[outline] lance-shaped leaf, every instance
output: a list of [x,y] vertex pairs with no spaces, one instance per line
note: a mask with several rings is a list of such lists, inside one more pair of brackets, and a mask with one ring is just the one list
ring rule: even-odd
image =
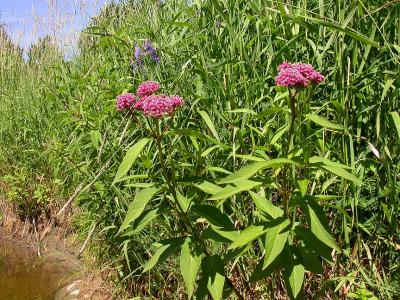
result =
[[186,289],[188,295],[188,299],[191,299],[193,293],[197,275],[201,262],[201,251],[198,250],[192,242],[190,237],[187,237],[182,247],[181,252],[180,263],[180,267],[182,276],[185,283]]
[[184,210],[182,211],[187,212],[191,204],[191,200],[187,198],[183,195],[181,193],[177,192],[177,202],[178,200],[180,207]]
[[349,180],[353,182],[358,186],[360,186],[362,185],[362,181],[357,178],[356,176],[351,173],[348,172],[342,168],[334,166],[322,165],[321,167],[327,171],[333,174],[343,178]]
[[161,245],[156,252],[146,264],[142,272],[146,272],[153,268],[156,265],[163,262],[164,261],[176,251],[180,248],[185,241],[186,240],[182,237],[178,237],[180,238],[175,238],[167,240],[161,242]]
[[223,213],[216,207],[212,205],[206,204],[195,204],[197,205],[193,205],[191,211],[192,211],[198,215],[207,219],[209,223],[219,228],[224,228],[228,229],[233,230],[235,229],[234,225],[227,215]]
[[269,228],[267,226],[263,225],[250,225],[239,234],[239,235],[229,247],[228,249],[233,249],[246,245],[251,242],[255,240],[259,237],[266,233]]
[[241,169],[219,181],[219,184],[232,183],[239,181],[248,179],[255,174],[260,171],[264,169],[271,168],[277,168],[281,167],[285,164],[290,164],[294,162],[290,160],[285,158],[277,158],[279,159],[274,159],[266,161],[256,162],[252,164],[242,167]]
[[346,166],[338,163],[333,162],[328,159],[320,157],[311,157],[309,161],[312,165],[316,166],[331,173],[342,178],[349,180],[353,182],[357,185],[360,186],[362,183],[355,175],[345,170],[345,168],[350,168]]
[[223,189],[220,187],[219,186],[207,181],[204,181],[200,184],[196,184],[195,186],[204,192],[208,194],[215,194]]
[[167,207],[156,207],[158,208],[146,210],[132,223],[131,228],[133,228],[128,230],[121,236],[132,236],[137,234],[143,230],[146,226],[158,216],[164,212],[168,210]]
[[398,134],[398,138],[400,139],[400,117],[398,113],[399,112],[392,112],[389,114],[391,114],[394,124]]
[[319,204],[312,199],[307,202],[307,209],[308,221],[310,225],[311,232],[322,242],[333,249],[340,250],[333,237],[330,232],[328,223],[325,215],[322,208]]
[[203,111],[199,111],[199,113],[203,119],[214,136],[218,141],[220,140],[219,136],[211,119],[207,113],[208,112]]
[[204,275],[206,276],[207,282],[207,288],[211,295],[214,300],[222,300],[222,295],[224,287],[225,282],[224,265],[222,259],[216,255],[212,255],[214,256],[209,256],[205,258],[202,266]]
[[120,181],[128,172],[136,160],[138,156],[143,149],[150,140],[151,139],[145,138],[144,138],[139,141],[133,146],[129,148],[118,169],[114,179],[113,184],[114,184]]
[[[296,299],[300,292],[303,284],[304,279],[305,269],[300,260],[296,259],[296,260],[291,257],[287,257],[285,263],[285,265],[284,278],[287,284],[288,288],[288,292],[291,297],[291,298]],[[290,253],[288,250],[288,254]]]
[[312,114],[307,114],[306,117],[316,124],[321,126],[325,128],[333,129],[338,130],[343,130],[344,128],[344,127],[338,124],[333,123],[324,117],[318,115]]
[[307,249],[311,250],[315,253],[319,255],[328,261],[332,261],[331,252],[329,247],[318,239],[311,231],[309,228],[301,227],[302,226],[298,226],[293,230],[296,234],[297,238],[298,238],[303,241]]
[[235,182],[234,185],[227,185],[226,187],[214,194],[208,199],[211,200],[222,200],[242,192],[244,191],[248,191],[262,184],[261,182],[252,181],[248,180],[241,180]]
[[284,213],[282,209],[278,207],[273,205],[269,200],[262,196],[256,193],[249,191],[251,192],[249,192],[258,210],[270,216],[274,219],[283,216],[283,212]]
[[147,204],[152,198],[152,197],[158,193],[161,189],[157,188],[147,188],[138,192],[129,208],[124,220],[119,230],[119,232],[121,232],[127,228],[129,227],[130,223],[134,221],[141,215]]
[[277,257],[281,253],[284,248],[288,238],[290,230],[290,221],[285,218],[279,218],[271,223],[279,223],[268,229],[265,240],[265,252],[263,269],[267,268]]

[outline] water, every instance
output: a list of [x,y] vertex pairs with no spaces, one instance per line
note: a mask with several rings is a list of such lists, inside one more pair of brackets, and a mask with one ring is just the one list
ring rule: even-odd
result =
[[13,243],[7,240],[0,239],[0,300],[53,300],[56,292],[66,281],[71,274],[66,265],[60,258],[53,257],[39,258],[36,253],[28,249],[20,243]]

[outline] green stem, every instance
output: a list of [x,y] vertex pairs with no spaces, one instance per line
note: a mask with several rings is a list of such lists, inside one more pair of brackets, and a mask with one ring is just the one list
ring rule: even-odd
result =
[[[159,129],[159,124],[157,120],[157,132],[152,132],[156,142],[159,154],[160,161],[162,169],[169,191],[173,197],[176,205],[170,203],[175,210],[178,214],[179,218],[183,221],[187,229],[196,239],[200,244],[205,255],[207,256],[211,256],[208,252],[207,247],[205,241],[201,237],[198,231],[193,226],[187,213],[180,204],[177,198],[176,187],[176,183],[175,176],[169,173],[166,167],[167,162],[163,151],[162,142],[164,132]],[[231,287],[239,300],[243,300],[245,299],[237,289],[229,277],[225,274],[225,279],[230,287]]]
[[[293,139],[294,127],[296,116],[296,110],[295,97],[297,93],[293,94],[289,88],[289,94],[290,110],[291,110],[289,122],[288,138],[285,150],[284,151],[284,156],[287,157],[289,156],[289,152],[293,146]],[[283,172],[283,182],[282,189],[283,205],[285,216],[289,216],[290,189],[290,184],[288,176],[288,172],[289,166],[285,164]]]

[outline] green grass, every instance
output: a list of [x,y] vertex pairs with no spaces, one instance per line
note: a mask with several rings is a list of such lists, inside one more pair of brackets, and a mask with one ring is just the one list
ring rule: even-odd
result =
[[[68,62],[56,59],[46,63],[30,64],[23,61],[17,48],[1,43],[0,154],[0,176],[12,175],[16,169],[23,169],[32,180],[31,190],[41,189],[41,182],[48,182],[66,197],[81,183],[89,187],[77,199],[82,212],[76,220],[76,232],[84,239],[94,224],[98,224],[92,250],[107,264],[118,270],[118,286],[130,291],[132,295],[170,299],[184,294],[184,284],[179,275],[179,259],[171,258],[147,274],[141,274],[142,268],[155,250],[153,243],[172,235],[166,228],[178,231],[183,226],[173,213],[165,213],[139,234],[122,236],[117,234],[139,183],[158,182],[163,180],[157,151],[150,147],[143,152],[131,170],[131,175],[147,174],[149,179],[133,179],[113,185],[114,176],[127,149],[147,134],[142,129],[131,125],[115,108],[115,97],[125,91],[133,91],[141,81],[151,79],[159,81],[168,93],[183,95],[187,104],[174,121],[177,129],[191,129],[186,134],[170,135],[167,139],[170,159],[183,164],[176,172],[183,190],[200,202],[213,204],[244,228],[258,219],[248,193],[238,194],[218,204],[207,200],[208,196],[191,185],[206,180],[215,183],[226,176],[223,172],[235,172],[255,159],[268,159],[283,156],[286,136],[284,131],[288,117],[286,91],[274,85],[278,65],[285,61],[312,63],[326,78],[325,83],[317,87],[308,107],[309,113],[316,114],[344,127],[344,131],[323,129],[317,125],[307,125],[306,119],[296,129],[294,153],[312,149],[310,154],[324,157],[347,166],[362,182],[361,187],[322,170],[312,173],[308,190],[311,194],[334,196],[320,202],[329,220],[329,225],[342,252],[334,254],[334,263],[325,262],[323,275],[307,274],[303,289],[309,298],[319,293],[338,298],[347,290],[361,294],[363,288],[384,299],[395,299],[400,296],[399,275],[399,191],[399,127],[395,113],[400,109],[400,5],[398,1],[285,1],[260,1],[206,0],[188,6],[179,1],[169,1],[160,6],[150,1],[139,4],[128,3],[109,7],[81,35],[81,54]],[[225,271],[246,292],[248,279],[261,256],[261,250],[255,244],[248,252],[229,264]],[[146,38],[152,41],[161,57],[160,66],[147,60],[142,71],[133,73],[130,62],[136,43],[142,43]],[[265,276],[264,280],[250,285],[260,299],[280,299],[286,290],[279,273]],[[281,205],[279,196],[268,180],[279,179],[279,174],[267,171],[260,175],[264,181],[266,197]],[[213,246],[214,253],[224,254],[224,246]],[[57,50],[50,50],[47,57],[56,57]],[[311,133],[302,140],[300,132]]]

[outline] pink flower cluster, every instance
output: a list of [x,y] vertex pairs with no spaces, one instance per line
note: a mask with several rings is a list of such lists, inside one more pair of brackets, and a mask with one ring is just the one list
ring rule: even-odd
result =
[[179,96],[154,95],[154,93],[158,91],[160,87],[159,83],[152,81],[146,81],[139,86],[137,90],[136,95],[128,94],[124,94],[117,97],[117,110],[129,109],[133,109],[142,112],[145,116],[157,118],[161,118],[162,116],[171,115],[175,112],[176,109],[184,104],[183,98]]
[[275,83],[279,86],[286,87],[295,87],[299,88],[308,86],[310,83],[314,84],[318,84],[324,80],[324,76],[315,70],[312,65],[308,64],[298,63],[293,63],[283,62],[279,67],[279,72],[275,79]]
[[118,111],[122,111],[122,110],[130,108],[137,100],[136,96],[130,93],[126,93],[118,96],[116,100],[116,107]]
[[137,92],[137,96],[142,97],[148,96],[152,95],[159,90],[160,86],[160,84],[154,81],[148,81],[144,82],[138,87]]
[[[146,96],[141,99],[136,103],[134,107],[138,110],[143,111],[144,115],[156,118],[160,118],[164,115],[172,115],[177,107],[183,105],[183,99],[175,96],[171,97],[163,95],[149,95],[151,96]],[[175,98],[179,98],[181,100],[176,102]]]

